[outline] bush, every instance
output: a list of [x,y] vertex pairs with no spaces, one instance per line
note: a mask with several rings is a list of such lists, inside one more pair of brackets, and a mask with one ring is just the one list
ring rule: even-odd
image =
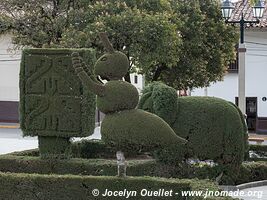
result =
[[116,150],[111,147],[107,146],[102,140],[80,140],[82,141],[72,143],[71,150],[72,148],[72,156],[78,158],[114,158],[116,154]]
[[[133,160],[127,160],[127,174],[130,176],[152,176],[170,178],[188,178],[192,179],[196,178],[201,179],[209,179],[215,181],[222,172],[223,171],[224,173],[219,183],[223,185],[235,185],[250,182],[263,180],[267,179],[267,162],[246,162],[241,165],[239,174],[237,171],[230,171],[222,165],[213,166],[207,165],[195,165],[181,164],[177,165],[160,163],[153,159],[135,159]],[[69,174],[80,175],[111,176],[115,176],[117,173],[117,164],[115,159],[85,159],[75,158],[68,160],[43,160],[38,157],[29,156],[26,154],[38,156],[38,152],[35,150],[31,151],[19,152],[0,156],[0,172],[23,173],[54,174]]]
[[109,145],[113,146],[126,152],[131,151],[137,152],[141,150],[145,151],[146,150],[150,151],[156,149],[162,149],[175,145],[177,148],[177,153],[175,158],[180,160],[183,156],[183,145],[185,142],[185,140],[175,135],[173,131],[169,126],[169,125],[156,115],[144,111],[142,110],[135,109],[131,110],[127,110],[111,114],[105,116],[101,126],[101,132],[103,141]]
[[[75,74],[72,66],[71,57],[72,49],[24,49],[22,56],[20,74],[20,125],[23,132],[24,136],[39,136],[40,153],[43,158],[54,157],[69,157],[69,149],[70,145],[69,140],[70,137],[82,137],[87,136],[93,133],[95,125],[95,95],[83,89],[82,85],[78,78]],[[85,61],[92,67],[95,59],[95,52],[91,49],[74,50],[78,51]],[[50,142],[56,139],[53,143]]]
[[235,180],[235,184],[240,184],[250,182],[265,180],[267,180],[267,162],[261,161],[263,162],[260,161],[256,162],[247,162],[243,163],[236,181]]
[[251,156],[247,159],[249,160],[260,161],[260,160],[265,161],[267,161],[267,145],[249,145],[249,149],[251,153],[253,153],[257,154],[258,157]]
[[[125,197],[112,196],[106,198],[102,196],[108,188],[109,191],[123,191],[127,188],[127,191],[136,191],[136,196],[132,197],[132,199],[187,199],[187,197],[181,197],[181,191],[200,190],[207,191],[205,190],[214,191],[219,190],[217,186],[208,181],[190,180],[166,179],[162,178],[142,177],[128,177],[126,178],[110,177],[80,176],[68,175],[61,176],[57,175],[18,174],[6,173],[0,173],[0,195],[2,199],[19,200],[23,199],[40,200],[44,200],[48,199],[55,200],[71,200],[79,198],[80,200],[93,199],[124,199]],[[167,197],[166,196],[160,197],[141,197],[140,192],[144,189],[151,191],[157,191],[160,189],[167,191],[173,190],[173,192],[173,196]],[[97,197],[93,196],[92,191],[97,188],[101,194]],[[196,200],[204,199],[204,197],[189,198]],[[212,199],[232,199],[230,198],[209,198]],[[174,195],[175,192],[178,195]]]
[[[188,140],[186,158],[197,158],[201,160],[213,160],[221,164],[230,164],[238,167],[242,163],[246,146],[247,135],[243,117],[235,106],[228,102],[219,98],[205,97],[178,97],[175,90],[161,83],[151,83],[144,91],[140,101],[139,108],[151,111],[166,120],[173,129],[177,135]],[[175,114],[175,119],[173,122],[173,114]],[[177,101],[173,100],[175,96]]]
[[[115,159],[87,159],[73,158],[69,160],[50,159],[44,160],[38,157],[22,156],[10,155],[0,155],[0,172],[23,173],[51,174],[63,174],[86,175],[94,175],[101,176],[99,175],[112,176],[117,176],[117,164]],[[130,176],[156,176],[158,170],[158,166],[154,160],[131,160],[127,161],[127,174]]]
[[105,84],[105,95],[103,96],[97,96],[97,106],[100,111],[106,114],[120,111],[125,110],[135,109],[138,103],[139,99],[139,95],[137,89],[131,84],[124,81],[110,81]]

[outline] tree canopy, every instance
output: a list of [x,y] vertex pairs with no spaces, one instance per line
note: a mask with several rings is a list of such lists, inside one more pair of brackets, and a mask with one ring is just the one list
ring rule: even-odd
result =
[[234,48],[237,41],[236,33],[233,27],[226,25],[221,19],[220,10],[217,0],[198,0],[192,1],[176,0],[64,0],[2,0],[0,4],[0,32],[12,31],[13,37],[13,42],[20,46],[41,47],[70,47],[74,48],[89,47],[96,48],[100,54],[103,48],[98,36],[99,31],[106,31],[114,47],[127,55],[131,64],[129,71],[135,71],[146,75],[146,81],[160,80],[177,89],[184,89],[207,86],[211,82],[220,80],[226,71],[226,67],[234,55]]

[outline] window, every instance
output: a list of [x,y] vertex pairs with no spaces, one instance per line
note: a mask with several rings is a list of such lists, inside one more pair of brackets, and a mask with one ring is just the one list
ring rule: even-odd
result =
[[136,74],[134,77],[134,83],[137,84],[138,82],[138,76]]

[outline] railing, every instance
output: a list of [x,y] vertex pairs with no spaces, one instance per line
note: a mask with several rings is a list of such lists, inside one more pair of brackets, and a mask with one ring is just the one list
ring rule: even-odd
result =
[[236,58],[234,62],[233,60],[233,62],[229,64],[228,68],[228,72],[237,73],[239,68],[239,63],[238,62],[239,58],[238,54],[239,56],[238,51],[238,43],[235,48],[236,48]]
[[229,64],[228,68],[228,72],[238,72],[238,54],[236,60]]

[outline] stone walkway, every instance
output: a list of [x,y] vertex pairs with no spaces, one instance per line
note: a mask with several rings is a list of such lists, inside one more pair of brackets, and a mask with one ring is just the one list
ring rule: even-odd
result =
[[241,196],[238,198],[245,200],[256,200],[260,199],[263,200],[267,200],[267,186],[260,186],[262,187],[257,187],[241,190],[242,191],[245,193],[245,196],[241,197]]
[[[4,154],[16,151],[20,151],[30,149],[37,148],[38,146],[38,142],[37,137],[22,137],[22,132],[20,129],[16,128],[0,128],[0,154]],[[95,130],[94,134],[91,136],[87,138],[89,139],[100,139],[101,137],[100,133],[100,129],[98,126]],[[82,138],[75,138],[74,141],[80,140]]]

